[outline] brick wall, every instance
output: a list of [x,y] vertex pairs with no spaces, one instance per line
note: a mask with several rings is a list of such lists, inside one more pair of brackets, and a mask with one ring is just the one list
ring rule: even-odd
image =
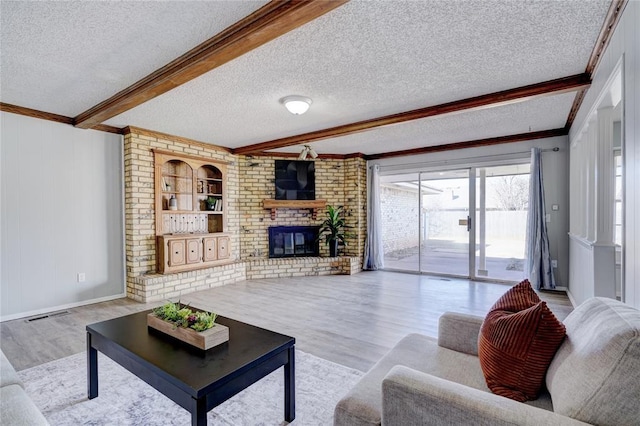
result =
[[359,272],[361,268],[361,258],[357,257],[323,257],[319,258],[305,257],[299,258],[269,259],[255,259],[247,263],[246,279],[254,279],[311,276],[332,275],[350,275]]
[[[350,227],[348,231],[351,235],[348,246],[345,249],[345,256],[353,256],[358,257],[362,260],[366,235],[366,222],[367,208],[366,201],[367,197],[366,188],[366,161],[359,158],[351,158],[343,161],[344,173],[344,179],[343,184],[345,200],[346,216],[346,225]],[[360,263],[360,270],[362,267],[362,263]]]
[[[239,189],[239,170],[236,156],[214,146],[158,134],[135,128],[130,128],[124,137],[125,201],[125,242],[127,289],[127,297],[144,302],[166,298],[193,291],[195,287],[200,287],[201,283],[194,283],[192,287],[185,279],[190,277],[188,272],[163,276],[156,274],[156,257],[154,197],[154,159],[152,149],[158,149],[228,162],[227,171],[227,230],[231,238],[231,258],[239,260],[239,215],[238,211]],[[230,282],[234,279],[244,279],[244,265],[236,264],[240,270],[229,274]],[[162,288],[147,285],[149,279],[162,277]]]
[[[239,159],[241,181],[240,186],[240,258],[245,259],[263,259],[268,257],[268,226],[301,226],[320,225],[324,217],[324,212],[318,212],[318,218],[314,221],[308,209],[277,209],[276,220],[271,220],[270,211],[263,208],[263,200],[275,198],[275,187],[274,176],[275,160],[280,158],[261,156],[247,156]],[[346,223],[353,228],[348,231],[353,235],[348,241],[348,245],[341,250],[339,254],[358,257],[362,256],[366,231],[366,162],[359,158],[345,160],[323,159],[315,159],[315,175],[316,199],[325,199],[329,205],[341,205],[345,207]],[[322,242],[320,246],[321,256],[328,256],[328,247]]]
[[[321,223],[324,212],[319,212],[317,220],[313,220],[308,210],[284,209],[277,211],[276,220],[271,220],[270,211],[263,208],[263,199],[274,199],[274,157],[236,156],[221,148],[198,142],[130,127],[124,137],[125,191],[125,240],[127,296],[140,302],[156,301],[241,280],[259,277],[317,275],[333,273],[356,273],[361,269],[366,227],[366,163],[362,158],[316,160],[316,199],[327,199],[329,205],[344,205],[351,236],[346,247],[339,252],[346,258],[328,258],[328,247],[321,243],[321,258],[291,259],[268,259],[268,226],[316,225]],[[227,226],[225,230],[231,237],[231,255],[233,264],[182,273],[162,275],[156,273],[155,215],[154,208],[154,161],[152,148],[198,156],[227,162]]]

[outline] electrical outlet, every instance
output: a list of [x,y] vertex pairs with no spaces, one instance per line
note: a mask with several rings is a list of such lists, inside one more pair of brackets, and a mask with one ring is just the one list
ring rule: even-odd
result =
[[558,264],[557,265],[557,260],[553,259],[552,261],[551,259],[551,264],[552,268],[557,268]]
[[78,273],[77,276],[77,282],[81,283],[86,281],[86,274],[84,273]]

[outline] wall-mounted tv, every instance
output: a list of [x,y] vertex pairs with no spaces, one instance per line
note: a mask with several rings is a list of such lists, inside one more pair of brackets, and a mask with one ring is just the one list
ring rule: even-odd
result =
[[284,200],[315,200],[315,163],[312,161],[288,160],[275,160],[275,199]]

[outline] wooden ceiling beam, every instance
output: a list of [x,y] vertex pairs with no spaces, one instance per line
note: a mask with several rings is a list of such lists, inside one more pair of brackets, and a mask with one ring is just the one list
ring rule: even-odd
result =
[[52,121],[65,124],[73,124],[73,118],[61,115],[38,110],[11,104],[0,102],[0,111],[3,111],[7,112],[26,116],[36,118]]
[[250,154],[305,143],[315,142],[326,139],[353,134],[380,127],[436,116],[511,104],[546,96],[581,90],[586,88],[592,83],[587,73],[576,75],[479,96],[409,111],[343,125],[279,139],[245,146],[233,149],[233,154]]
[[[50,121],[71,125],[74,123],[74,118],[33,109],[11,104],[0,102],[0,111],[2,111]],[[123,129],[112,126],[104,125],[101,124],[93,127],[92,129],[117,134],[123,134]]]
[[441,145],[424,147],[364,156],[368,160],[376,160],[385,158],[423,154],[462,149],[481,147],[500,144],[519,142],[567,135],[567,130],[563,128],[548,130],[538,131],[505,136],[453,143]]
[[90,128],[179,86],[264,44],[321,16],[347,2],[349,0],[274,0],[255,12],[161,68],[125,89],[74,118],[75,127]]
[[[586,67],[585,72],[591,80],[593,75],[599,64],[602,58],[603,53],[607,47],[624,10],[627,4],[628,0],[612,0],[611,4],[609,8],[603,25],[593,49]],[[587,89],[586,88],[577,92],[565,125],[565,129],[570,129],[583,102]]]

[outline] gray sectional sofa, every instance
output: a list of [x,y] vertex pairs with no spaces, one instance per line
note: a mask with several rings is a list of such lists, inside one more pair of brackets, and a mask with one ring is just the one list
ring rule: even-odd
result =
[[640,425],[640,311],[618,301],[602,298],[591,298],[575,309],[565,320],[567,335],[557,352],[546,374],[546,389],[538,400],[522,403],[491,393],[486,385],[477,355],[477,340],[483,318],[446,312],[440,319],[438,340],[417,334],[406,336],[366,374],[335,407],[334,420],[335,426],[386,425],[392,426],[473,424],[478,425],[570,425],[587,424],[610,425]]
[[1,350],[0,351],[0,425],[15,426],[23,425],[34,426],[47,425],[49,424],[33,402],[26,393],[20,380],[15,370]]

